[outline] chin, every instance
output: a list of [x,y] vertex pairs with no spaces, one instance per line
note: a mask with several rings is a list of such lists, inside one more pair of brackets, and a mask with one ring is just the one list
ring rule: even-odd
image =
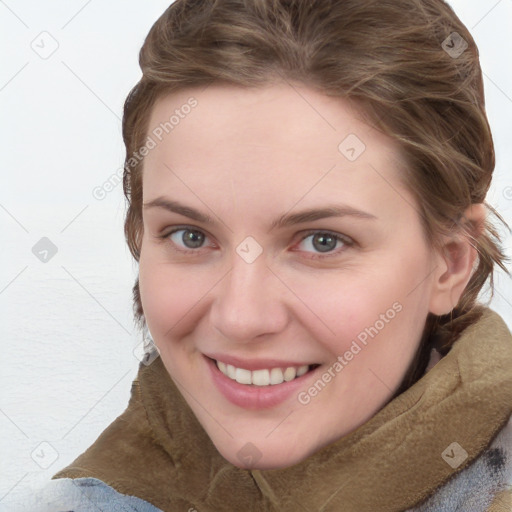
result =
[[286,453],[280,452],[271,447],[265,449],[269,452],[266,456],[263,449],[260,451],[253,443],[247,443],[241,448],[234,452],[231,445],[228,450],[224,451],[217,448],[220,454],[230,463],[239,468],[247,470],[260,470],[283,469],[297,464],[306,459],[310,455],[307,453],[299,453],[295,450],[291,453]]

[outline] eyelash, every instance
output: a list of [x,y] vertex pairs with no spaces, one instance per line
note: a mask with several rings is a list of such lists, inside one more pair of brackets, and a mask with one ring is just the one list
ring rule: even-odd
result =
[[[173,249],[182,253],[188,254],[193,253],[198,253],[202,247],[197,249],[183,249],[177,248],[175,243],[170,240],[171,235],[179,231],[197,231],[207,236],[203,231],[191,226],[180,226],[165,234],[158,236],[158,238],[169,242],[174,246]],[[328,235],[335,239],[335,240],[343,243],[347,247],[351,247],[355,245],[355,242],[347,236],[342,235],[329,231],[316,229],[318,230],[310,230],[305,233],[299,242],[303,241],[310,236],[316,234],[321,234]],[[309,257],[312,259],[324,259],[337,256],[340,251],[334,250],[323,255],[320,253],[314,253],[315,255]]]

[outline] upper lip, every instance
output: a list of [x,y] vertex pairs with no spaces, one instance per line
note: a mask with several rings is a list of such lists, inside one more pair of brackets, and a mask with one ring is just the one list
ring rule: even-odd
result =
[[229,364],[237,368],[246,369],[252,371],[263,369],[282,368],[306,366],[309,366],[315,363],[273,359],[267,358],[263,359],[244,359],[226,354],[214,353],[204,354],[209,358]]

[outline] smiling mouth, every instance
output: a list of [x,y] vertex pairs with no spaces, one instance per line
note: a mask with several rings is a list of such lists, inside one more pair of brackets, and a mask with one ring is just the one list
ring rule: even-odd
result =
[[252,371],[244,368],[238,368],[232,365],[216,360],[212,359],[221,373],[240,384],[264,387],[277,385],[297,379],[301,377],[320,366],[319,364],[315,364],[281,368],[261,369]]

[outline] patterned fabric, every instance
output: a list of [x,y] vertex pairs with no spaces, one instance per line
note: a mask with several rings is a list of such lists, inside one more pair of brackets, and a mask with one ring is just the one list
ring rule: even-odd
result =
[[159,509],[140,498],[121,494],[100,480],[93,478],[80,478],[76,479],[65,478],[49,481],[42,489],[30,496],[18,510],[11,512],[50,512],[163,512]]

